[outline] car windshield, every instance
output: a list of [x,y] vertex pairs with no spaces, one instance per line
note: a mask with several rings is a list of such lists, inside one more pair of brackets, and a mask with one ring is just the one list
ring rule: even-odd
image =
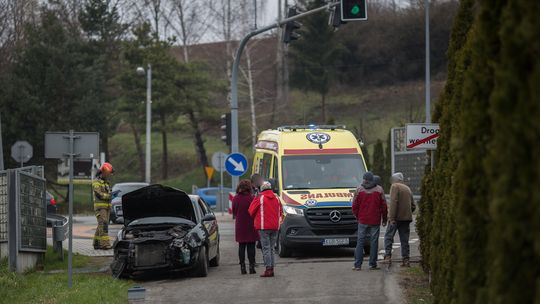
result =
[[282,158],[282,163],[283,185],[285,190],[300,189],[342,188],[355,188],[361,183],[363,174],[365,173],[365,169],[361,155],[313,155],[291,156],[286,156]]
[[212,196],[217,196],[219,189],[210,189],[206,191],[205,190],[205,195]]
[[127,225],[130,227],[134,226],[147,225],[170,224],[180,225],[181,224],[186,224],[195,225],[194,222],[187,219],[176,217],[146,217],[148,218],[143,218],[135,220],[134,220]]

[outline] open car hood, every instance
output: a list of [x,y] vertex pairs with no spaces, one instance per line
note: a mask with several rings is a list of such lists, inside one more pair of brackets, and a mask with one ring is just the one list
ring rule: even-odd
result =
[[122,207],[125,227],[131,222],[138,219],[152,217],[178,217],[188,219],[193,221],[195,214],[192,202],[189,196],[183,191],[171,187],[155,184],[128,193],[122,196]]

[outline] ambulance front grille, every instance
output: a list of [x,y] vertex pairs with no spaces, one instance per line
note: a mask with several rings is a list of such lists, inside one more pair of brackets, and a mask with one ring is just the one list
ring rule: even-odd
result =
[[[356,219],[353,214],[352,208],[310,208],[305,210],[305,215],[308,221],[312,226],[323,227],[328,227],[332,226],[336,227],[349,226],[355,226],[357,223]],[[331,218],[333,215],[333,221]]]

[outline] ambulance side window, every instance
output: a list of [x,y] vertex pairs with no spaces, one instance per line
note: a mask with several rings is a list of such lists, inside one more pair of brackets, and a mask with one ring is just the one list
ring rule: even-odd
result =
[[276,189],[278,189],[278,194],[279,192],[279,178],[278,163],[278,159],[277,157],[273,157],[272,174],[272,178],[275,180],[276,184]]
[[260,168],[259,169],[259,174],[267,181],[270,176],[271,165],[272,155],[270,154],[264,153],[263,156]]

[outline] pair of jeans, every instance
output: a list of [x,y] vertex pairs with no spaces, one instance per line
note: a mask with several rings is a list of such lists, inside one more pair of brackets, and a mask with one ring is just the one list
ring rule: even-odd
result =
[[379,234],[380,230],[380,225],[367,225],[359,223],[358,226],[358,231],[357,244],[355,252],[355,262],[354,266],[360,269],[363,261],[364,253],[364,245],[367,238],[369,237],[370,243],[370,250],[369,267],[377,267],[378,247]]
[[267,267],[275,267],[275,260],[274,256],[275,252],[275,248],[278,232],[277,230],[259,230],[261,246],[262,246],[262,252],[264,265]]
[[245,264],[245,257],[246,249],[250,266],[255,264],[255,242],[251,242],[249,243],[239,243],[239,258],[240,264]]
[[402,258],[409,258],[410,252],[409,244],[410,226],[411,221],[396,221],[396,224],[388,224],[386,231],[384,240],[385,252],[385,256],[391,256],[392,252],[392,246],[394,238],[396,231],[398,232],[401,245],[401,252]]

